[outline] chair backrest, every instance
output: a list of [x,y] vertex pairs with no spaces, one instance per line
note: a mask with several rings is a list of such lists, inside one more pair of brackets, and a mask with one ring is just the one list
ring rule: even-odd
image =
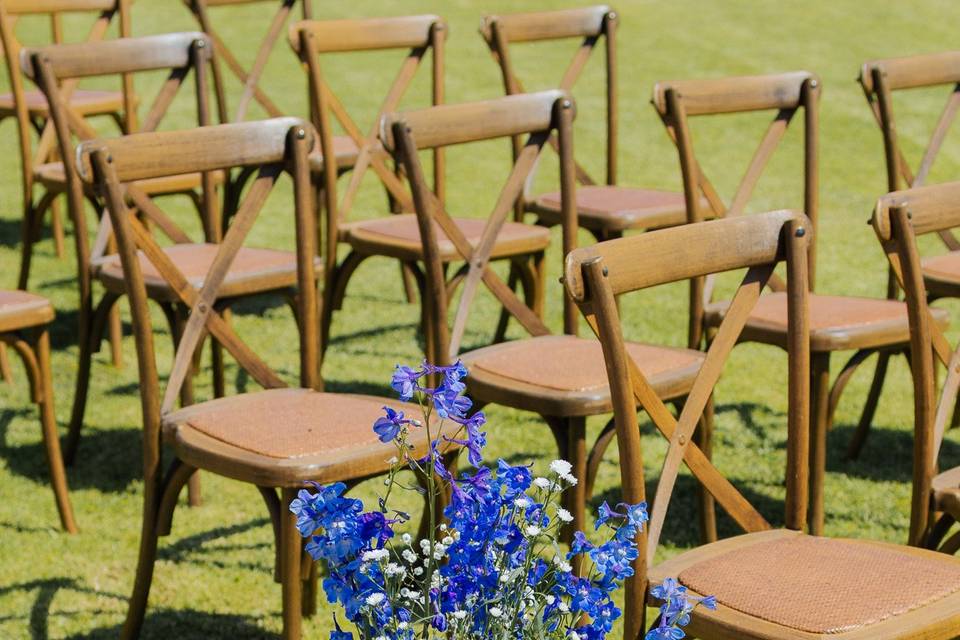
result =
[[[93,24],[86,37],[88,43],[102,40],[114,19],[118,17],[120,37],[128,37],[130,33],[130,5],[133,0],[0,0],[0,40],[3,46],[7,74],[16,114],[25,204],[31,201],[35,167],[50,160],[52,153],[56,148],[56,136],[52,122],[47,120],[40,132],[38,145],[34,150],[31,140],[32,123],[29,115],[26,92],[19,64],[19,58],[23,45],[17,36],[15,27],[18,17],[44,15],[49,16],[51,23],[51,39],[56,45],[64,42],[62,21],[64,14],[86,13],[96,15]],[[123,94],[127,113],[133,113],[131,107],[135,102],[132,78],[125,73],[122,84]],[[68,98],[76,89],[77,80],[64,84],[60,91]],[[128,121],[124,123],[124,130],[129,132],[134,124]]]
[[[131,309],[133,331],[137,347],[144,426],[144,452],[147,477],[156,472],[160,441],[160,418],[174,408],[200,340],[209,332],[257,383],[266,388],[286,387],[286,383],[239,337],[215,303],[230,266],[248,236],[277,180],[286,172],[293,176],[293,206],[298,272],[297,318],[300,342],[300,385],[306,388],[319,388],[317,327],[318,317],[314,267],[315,222],[308,156],[314,137],[312,126],[294,117],[197,128],[192,130],[143,133],[112,139],[85,141],[77,149],[79,173],[87,184],[94,185],[102,196],[115,233]],[[228,176],[235,167],[254,171],[256,175],[236,213],[200,286],[191,284],[127,204],[126,182],[193,172],[223,171]],[[137,253],[141,251],[177,295],[177,302],[190,309],[189,319],[175,351],[174,363],[164,393],[160,393],[146,289]]]
[[[23,72],[35,81],[47,97],[66,175],[68,203],[73,223],[82,296],[89,292],[89,261],[104,255],[110,235],[110,224],[101,224],[93,248],[89,245],[84,216],[84,186],[77,170],[74,139],[86,140],[98,138],[97,131],[70,104],[63,91],[66,82],[84,77],[117,75],[169,69],[169,74],[139,127],[139,132],[152,132],[158,127],[191,69],[194,71],[198,125],[210,124],[210,112],[206,76],[213,49],[207,36],[196,31],[80,44],[62,44],[20,51]],[[136,185],[127,185],[127,197],[174,242],[190,242],[189,238]],[[209,240],[219,235],[219,213],[212,189],[213,175],[208,173],[203,176],[205,195],[203,199],[204,229]],[[159,154],[151,154],[155,161]]]
[[[659,82],[654,86],[652,103],[678,149],[688,222],[698,222],[710,217],[702,208],[702,198],[707,199],[712,217],[736,216],[743,213],[761,176],[797,111],[802,108],[804,116],[803,210],[816,228],[818,213],[818,106],[820,83],[816,75],[800,71],[770,75]],[[696,154],[688,121],[690,117],[774,110],[774,117],[758,146],[730,201],[726,204],[704,172]],[[707,278],[696,278],[691,281],[689,343],[691,347],[699,346],[702,336],[703,307],[711,301],[714,279],[712,275]],[[815,280],[815,238],[809,242],[809,286],[813,288]],[[774,290],[783,290],[784,284],[774,275],[770,284]]]
[[[645,501],[645,480],[637,412],[638,403],[669,443],[655,495],[648,529],[638,536],[640,554],[635,563],[635,576],[627,581],[625,638],[640,637],[639,625],[645,603],[647,569],[652,563],[682,461],[744,531],[753,532],[771,528],[759,511],[720,473],[694,441],[694,433],[724,365],[764,287],[779,262],[786,262],[788,281],[788,431],[786,473],[786,527],[799,531],[804,526],[807,504],[809,381],[809,348],[807,266],[810,220],[799,212],[777,211],[745,217],[735,217],[674,227],[576,249],[566,257],[565,284],[569,296],[576,301],[601,344],[611,390],[618,441],[623,499],[630,504]],[[739,268],[747,269],[677,420],[668,409],[625,350],[616,296],[652,286]]]
[[[327,212],[326,227],[326,245],[323,250],[328,269],[335,265],[339,225],[346,221],[367,170],[372,169],[401,210],[412,211],[410,196],[400,177],[386,164],[387,156],[379,145],[378,137],[380,121],[384,115],[397,109],[427,53],[432,50],[432,77],[431,104],[436,105],[444,103],[444,44],[447,33],[446,23],[435,14],[350,20],[302,21],[291,25],[288,41],[308,73],[312,119],[319,133],[321,151],[325,160],[323,166],[324,206]],[[365,130],[358,125],[326,81],[320,62],[321,54],[368,51],[404,49],[407,53],[396,76],[387,90],[377,89],[385,95],[375,118]],[[351,175],[342,197],[338,199],[336,182],[338,174],[333,133],[334,121],[338,122],[358,150]],[[445,202],[445,165],[442,147],[433,151],[434,188],[441,200]],[[359,90],[354,84],[351,91]]]
[[[606,93],[606,184],[615,185],[617,178],[617,142],[618,136],[616,35],[619,19],[615,11],[605,4],[597,6],[549,11],[486,16],[481,20],[480,32],[500,69],[505,92],[510,95],[524,92],[523,84],[516,75],[510,49],[510,44],[516,44],[578,38],[582,41],[556,86],[560,90],[572,93],[575,85],[593,52],[603,39],[605,54]],[[597,183],[579,163],[576,167],[578,183],[591,186]],[[556,149],[556,140],[551,143]]]
[[[213,78],[219,106],[221,122],[228,122],[225,82],[219,60],[223,61],[244,87],[232,121],[244,121],[250,104],[253,99],[266,111],[269,117],[279,117],[285,114],[259,85],[268,60],[290,17],[296,4],[300,1],[303,19],[312,18],[312,0],[183,0],[195,17],[202,30],[210,36],[216,46],[216,56],[213,66]],[[257,54],[249,70],[245,69],[217,31],[211,18],[210,8],[270,2],[278,6],[257,49]],[[249,42],[243,41],[243,47],[249,46]]]
[[[887,187],[890,192],[924,185],[960,107],[960,50],[869,61],[863,64],[858,80],[873,114],[882,132],[887,173]],[[903,90],[947,85],[951,90],[915,173],[901,148],[894,111],[893,92]],[[960,249],[960,240],[948,229],[941,229],[938,234],[951,251]]]
[[[558,90],[504,97],[481,102],[439,106],[387,115],[383,121],[381,137],[386,148],[397,155],[410,183],[424,252],[429,316],[436,320],[435,343],[429,348],[435,357],[452,361],[459,352],[467,320],[481,282],[531,335],[546,335],[549,330],[531,308],[524,304],[490,267],[490,256],[499,233],[522,192],[524,182],[534,168],[548,139],[556,132],[561,148],[560,177],[563,212],[563,253],[575,248],[577,222],[574,195],[572,123],[576,109],[569,95]],[[486,222],[480,239],[474,247],[451,218],[437,194],[427,185],[419,158],[418,151],[509,136],[528,136]],[[447,327],[448,298],[437,234],[438,227],[446,235],[467,266],[459,302],[451,329]],[[568,333],[576,332],[576,310],[565,298],[564,325]]]
[[[932,319],[916,237],[960,226],[960,181],[894,192],[880,198],[876,206],[872,222],[896,280],[905,293],[911,329],[911,361],[914,385],[915,424],[914,428],[913,495],[909,543],[916,545],[924,541],[932,523],[930,519],[930,493],[936,481],[939,454],[945,431],[948,427],[960,387],[960,344],[952,346],[939,324]],[[938,399],[938,362],[946,368],[946,376]]]

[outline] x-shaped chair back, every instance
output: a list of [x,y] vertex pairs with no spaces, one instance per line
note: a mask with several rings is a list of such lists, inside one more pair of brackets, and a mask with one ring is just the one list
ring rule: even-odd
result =
[[[292,25],[289,34],[290,45],[298,55],[308,74],[312,117],[320,136],[320,147],[325,161],[323,165],[324,204],[327,211],[327,234],[325,253],[328,262],[335,261],[339,225],[346,221],[367,169],[372,169],[402,210],[412,211],[410,196],[400,177],[387,166],[378,138],[381,117],[397,109],[428,52],[432,50],[432,105],[442,104],[444,100],[444,46],[447,30],[444,20],[434,15],[397,17],[349,20],[303,21]],[[386,92],[372,124],[365,130],[359,126],[326,81],[320,63],[320,54],[384,50],[407,50],[399,71]],[[334,121],[338,122],[357,147],[358,152],[350,178],[342,197],[338,202],[336,180],[338,175],[333,132]],[[442,149],[436,148],[433,155],[435,190],[443,202],[445,165]]]
[[[953,346],[930,313],[916,237],[960,226],[960,181],[890,193],[879,200],[873,218],[873,226],[886,254],[896,280],[905,293],[911,325],[911,360],[913,373],[915,418],[914,443],[913,496],[909,543],[914,545],[929,544],[935,547],[935,542],[928,539],[936,522],[931,513],[930,496],[939,480],[950,481],[953,487],[960,484],[960,469],[949,471],[937,476],[938,458],[960,387],[960,344]],[[936,373],[939,363],[947,369],[940,394],[937,399],[938,377]],[[951,518],[960,520],[960,504],[953,506]],[[953,521],[948,521],[946,529],[938,533],[942,538]]]
[[[144,449],[147,478],[154,476],[159,459],[159,430],[161,417],[176,408],[177,399],[190,371],[194,352],[208,332],[233,355],[239,365],[263,388],[281,388],[287,383],[237,335],[216,305],[222,285],[239,250],[243,246],[273,187],[284,172],[292,175],[298,270],[297,314],[301,356],[300,382],[305,389],[319,386],[317,359],[318,304],[314,283],[315,223],[308,157],[314,138],[312,127],[293,117],[213,126],[189,130],[136,134],[115,139],[86,141],[78,149],[79,172],[87,184],[95,184],[105,202],[115,232],[133,317],[133,329],[138,351],[145,432]],[[252,168],[257,172],[227,231],[200,286],[193,286],[127,204],[128,182],[193,172],[229,171],[234,168]],[[162,397],[156,367],[146,291],[137,251],[142,252],[175,293],[179,303],[190,309],[189,319],[176,350],[173,367]]]
[[[960,107],[960,51],[946,52],[888,59],[868,61],[863,65],[858,79],[873,114],[883,134],[887,173],[888,190],[892,192],[907,188],[923,186],[926,181]],[[914,173],[900,145],[893,105],[893,92],[907,89],[936,86],[952,86],[949,96],[922,156],[919,166]],[[937,233],[950,250],[960,250],[960,240],[948,229],[942,229]]]
[[[239,100],[233,121],[244,121],[250,104],[254,99],[271,117],[280,117],[285,114],[271,99],[259,85],[270,55],[293,11],[298,0],[183,0],[196,17],[202,30],[210,36],[215,44],[217,57],[213,66],[214,83],[220,109],[220,122],[228,122],[224,77],[219,65],[219,60],[223,60],[243,86],[243,91]],[[278,7],[257,50],[257,55],[249,70],[245,69],[220,35],[214,28],[209,9],[236,5],[247,4],[271,2]],[[311,0],[299,0],[302,7],[302,18],[307,19],[312,17]]]
[[[733,217],[656,231],[579,248],[566,257],[565,284],[569,296],[575,300],[602,345],[612,396],[618,441],[623,497],[630,504],[645,501],[645,480],[637,412],[638,403],[669,443],[657,487],[648,528],[639,537],[640,555],[635,562],[635,575],[627,581],[625,637],[637,638],[645,596],[646,571],[653,560],[682,461],[690,471],[746,533],[770,529],[768,522],[737,488],[722,475],[693,440],[694,432],[724,365],[765,285],[779,262],[787,263],[788,317],[789,402],[786,474],[786,527],[800,531],[804,525],[807,499],[809,348],[807,265],[810,220],[799,212],[777,211],[746,217]],[[616,296],[656,285],[742,268],[748,269],[736,292],[678,418],[674,418],[625,349]]]
[[[803,109],[804,121],[804,149],[803,198],[804,212],[816,227],[818,211],[818,105],[820,82],[814,74],[800,71],[773,75],[734,77],[717,79],[659,82],[654,86],[652,103],[678,150],[686,204],[688,222],[698,222],[710,217],[733,217],[743,213],[760,178],[798,110]],[[704,172],[696,154],[688,121],[689,117],[773,110],[774,115],[729,203],[725,202]],[[696,278],[691,281],[690,304],[690,345],[699,345],[701,336],[703,309],[712,299],[715,278],[712,274],[706,278]],[[815,239],[809,243],[809,284],[813,287],[815,276]],[[786,287],[775,273],[769,282],[772,290],[781,291]],[[700,208],[703,197],[709,202],[710,216]]]
[[[571,92],[593,52],[603,39],[605,52],[607,141],[606,150],[606,185],[616,185],[618,124],[617,109],[616,31],[619,20],[616,12],[607,5],[540,12],[485,16],[481,23],[480,32],[499,66],[505,91],[509,96],[526,91],[516,75],[510,51],[511,44],[580,38],[581,42],[556,87],[562,91]],[[593,185],[598,182],[580,165],[575,165],[578,184]],[[520,139],[514,138],[515,152],[519,150]],[[551,138],[551,145],[556,151],[559,143]]]
[[[130,36],[130,0],[0,0],[0,38],[2,42],[9,84],[12,93],[18,128],[19,148],[23,170],[22,175],[25,202],[31,202],[35,171],[38,166],[51,160],[56,148],[57,137],[52,122],[33,122],[30,118],[21,71],[18,63],[23,45],[17,37],[15,27],[20,16],[49,15],[51,22],[51,35],[54,43],[60,44],[64,41],[62,19],[64,14],[85,13],[97,14],[94,22],[86,37],[86,42],[96,42],[102,40],[114,19],[118,17],[120,37]],[[123,92],[127,120],[123,125],[128,133],[136,125],[133,120],[135,99],[132,78],[129,74],[123,74]],[[61,95],[68,100],[77,87],[78,79],[73,79],[60,86]],[[35,150],[31,142],[31,129],[39,133],[39,140]]]
[[[93,76],[123,75],[167,69],[171,70],[139,127],[139,132],[153,132],[159,125],[192,68],[194,72],[199,125],[210,123],[207,81],[207,67],[213,54],[213,45],[204,33],[188,32],[79,44],[54,45],[21,51],[21,65],[24,72],[38,84],[47,97],[67,180],[70,213],[73,219],[82,295],[89,294],[89,267],[91,260],[104,256],[111,233],[110,219],[102,218],[93,248],[89,245],[83,213],[84,184],[77,170],[74,138],[89,140],[99,137],[97,132],[86,119],[73,108],[64,94],[64,86],[72,80]],[[137,185],[126,185],[126,197],[160,230],[175,243],[190,242],[189,237]],[[203,175],[204,199],[204,227],[208,239],[215,239],[219,225],[212,173]]]
[[[439,106],[393,114],[384,118],[381,137],[387,149],[398,155],[410,182],[423,246],[430,316],[439,320],[432,352],[452,362],[459,352],[469,314],[481,282],[532,336],[545,335],[551,332],[540,319],[490,267],[490,256],[498,236],[549,138],[556,132],[561,148],[560,177],[564,209],[563,242],[565,253],[575,247],[576,217],[572,160],[572,123],[575,111],[572,99],[566,93],[555,90],[507,97],[481,102]],[[446,210],[440,198],[426,183],[418,151],[499,138],[526,135],[526,140],[488,218],[477,246],[472,246]],[[442,259],[437,234],[437,226],[446,235],[468,267],[452,328],[446,327],[448,304]],[[565,299],[565,330],[575,333],[576,309]]]

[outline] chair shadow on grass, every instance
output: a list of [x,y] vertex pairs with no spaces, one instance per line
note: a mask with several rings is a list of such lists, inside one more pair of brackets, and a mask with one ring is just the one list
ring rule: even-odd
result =
[[[26,625],[32,640],[46,640],[49,636],[49,621],[52,616],[71,617],[76,612],[67,611],[51,613],[50,609],[55,598],[63,591],[90,595],[99,598],[107,597],[117,602],[116,615],[121,615],[126,606],[126,596],[95,590],[79,582],[74,578],[56,577],[35,580],[8,585],[0,586],[0,597],[15,592],[37,592],[29,613],[0,613],[0,623],[13,623],[21,618]],[[95,611],[94,615],[102,615],[109,612]]]
[[[854,425],[843,424],[835,426],[828,434],[827,451],[827,470],[857,478],[878,481],[912,482],[913,429],[895,429],[878,426],[873,426],[857,459],[853,460],[846,459],[847,448],[854,431]],[[960,445],[954,440],[954,436],[948,431],[942,444],[938,461],[941,470],[960,466]]]
[[[262,527],[266,528],[270,527],[270,520],[264,517],[251,519],[241,523],[214,528],[169,542],[170,538],[161,538],[158,550],[158,560],[169,561],[176,563],[185,562],[205,565],[223,570],[238,569],[256,571],[268,576],[272,574],[274,559],[274,549],[272,533],[270,535],[270,542],[265,543],[235,544],[221,544],[206,546],[209,542],[218,541],[254,529]],[[254,551],[260,554],[256,561],[245,561],[235,562],[228,560],[231,551]],[[172,532],[176,538],[176,514],[175,512]]]

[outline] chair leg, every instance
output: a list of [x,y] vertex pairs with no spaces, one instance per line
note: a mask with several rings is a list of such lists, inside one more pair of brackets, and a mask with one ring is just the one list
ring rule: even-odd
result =
[[296,496],[296,489],[283,488],[281,492],[281,560],[283,639],[288,640],[299,640],[301,636],[302,611],[302,591],[301,568],[302,548],[301,537],[296,525],[296,516],[289,511],[289,505]]
[[[716,513],[716,505],[714,497],[703,485],[698,483],[698,504],[699,528],[702,545],[714,542],[718,539]],[[694,440],[708,459],[712,459],[712,441],[714,418],[714,406],[712,395],[704,408],[704,412],[701,417],[699,427],[695,434]]]
[[309,564],[301,567],[306,576],[302,581],[302,586],[301,613],[304,618],[311,618],[317,613],[318,591],[318,570],[317,563],[312,560],[309,555],[304,553],[301,558],[301,563],[308,562]]
[[[497,344],[504,341],[506,332],[511,315],[504,306],[502,307],[493,339],[493,344]],[[512,260],[510,263],[507,286],[511,291],[515,291],[520,278],[517,267]]]
[[27,290],[32,259],[34,239],[34,223],[35,211],[31,205],[26,205],[21,223],[21,262],[17,288],[23,290]]
[[13,383],[13,375],[11,370],[7,348],[5,343],[0,342],[0,380],[9,383]]
[[[171,330],[175,350],[179,344],[188,318],[189,310],[181,305],[174,305],[172,317],[167,313],[168,319],[174,321]],[[190,507],[200,506],[202,502],[199,470],[191,475],[188,484],[188,503]],[[194,403],[194,394],[193,383],[194,371],[191,365],[191,370],[187,374],[181,389],[180,402],[182,407],[189,406]]]
[[122,351],[122,322],[119,307],[115,306],[110,311],[108,319],[108,337],[111,349],[111,362],[116,368],[120,368],[123,364]]
[[810,447],[810,507],[808,517],[809,532],[813,535],[822,535],[824,524],[824,482],[826,463],[826,426],[830,387],[829,380],[830,352],[820,353],[811,353],[811,374]]
[[417,290],[413,275],[408,265],[400,261],[400,272],[403,285],[405,299],[409,305],[417,302]]
[[874,417],[885,379],[888,365],[891,354],[887,352],[879,352],[878,359],[873,379],[864,408],[857,426],[848,446],[846,457],[852,460],[858,457],[864,444]]
[[59,199],[56,199],[51,202],[50,208],[51,214],[51,227],[55,248],[55,253],[58,258],[63,258],[65,254],[65,238],[60,206],[59,205]]
[[157,554],[158,537],[156,515],[156,506],[149,498],[145,504],[138,560],[133,591],[129,601],[127,615],[121,633],[121,640],[134,640],[139,637],[146,611]]

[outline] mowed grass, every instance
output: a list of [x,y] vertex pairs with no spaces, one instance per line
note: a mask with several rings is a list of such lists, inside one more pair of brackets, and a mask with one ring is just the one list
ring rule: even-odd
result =
[[[787,2],[619,2],[621,93],[620,181],[626,184],[680,188],[676,155],[648,101],[655,80],[809,69],[822,77],[818,292],[883,296],[886,272],[883,256],[865,220],[885,185],[881,138],[854,79],[863,60],[953,48],[960,7],[947,0],[920,0],[900,4],[826,0]],[[115,638],[119,632],[134,574],[142,508],[141,421],[133,341],[124,339],[124,367],[114,369],[103,352],[94,359],[86,432],[68,481],[82,533],[68,537],[59,531],[41,448],[37,417],[19,364],[12,384],[0,386],[0,638]],[[272,578],[272,536],[264,507],[253,487],[203,474],[204,506],[177,511],[172,535],[162,540],[143,638],[259,638],[280,631],[280,593]],[[869,441],[859,461],[842,458],[869,384],[869,366],[855,377],[841,403],[829,442],[826,505],[828,534],[905,541],[910,501],[912,402],[907,367],[902,359],[894,362]],[[776,348],[747,345],[737,347],[717,391],[716,463],[773,523],[782,523],[785,432],[785,355]],[[404,303],[396,263],[370,259],[355,275],[343,310],[337,314],[324,370],[327,390],[387,394],[390,368],[422,358],[417,307]],[[575,6],[572,2],[516,0],[387,3],[359,0],[349,3],[316,3],[317,16],[334,18],[432,12],[449,21],[447,90],[450,103],[501,95],[498,72],[476,32],[481,14]],[[51,297],[59,314],[53,329],[55,391],[60,425],[67,424],[76,373],[76,295],[74,258],[56,259],[49,239],[39,245],[30,289]],[[449,206],[462,215],[485,216],[507,172],[509,153],[506,141],[451,149],[449,153]],[[768,121],[767,114],[692,123],[706,171],[725,193],[731,193]],[[333,85],[365,130],[400,62],[400,56],[386,52],[331,58],[325,69]],[[678,284],[630,296],[623,301],[627,337],[679,346],[685,342],[686,287]],[[267,301],[242,305],[235,316],[239,332],[291,381],[296,380],[297,350],[290,312],[281,303]],[[545,467],[556,454],[551,435],[536,415],[490,406],[488,456]],[[3,286],[15,286],[19,251],[20,172],[12,120],[0,127],[0,274]],[[576,155],[598,177],[603,171],[602,66],[598,55],[577,88]],[[799,126],[789,134],[759,186],[751,211],[801,206]],[[911,158],[918,160],[947,92],[920,90],[899,101],[901,139]],[[279,43],[268,65],[264,87],[289,114],[307,114],[305,78],[285,42]],[[268,2],[214,12],[221,32],[249,65],[273,10]],[[572,42],[517,48],[517,69],[529,88],[547,88],[557,82],[576,44]],[[683,475],[674,495],[660,554],[663,558],[697,543],[694,481]],[[189,13],[175,0],[137,2],[133,27],[138,35],[196,28]],[[253,232],[256,245],[290,247],[293,237],[288,184],[282,184]],[[481,296],[465,344],[467,348],[490,340],[498,311],[490,296]],[[549,255],[548,323],[559,331],[561,302],[559,235]],[[604,460],[592,506],[618,497],[619,470],[614,446]],[[946,181],[960,173],[958,137],[951,133],[930,179]],[[384,214],[386,198],[371,176],[353,213],[357,218]],[[648,480],[654,482],[665,446],[647,423],[643,426]],[[304,625],[306,638],[325,638],[331,626],[331,607],[323,602],[319,614]],[[163,376],[170,366],[170,338],[158,313],[155,318],[159,366]],[[178,101],[164,128],[189,127],[194,116],[188,94]],[[168,198],[165,203],[194,234],[199,228],[187,203]],[[960,464],[960,439],[951,431],[944,445],[941,466]],[[425,105],[428,85],[425,68],[403,105]],[[538,190],[556,184],[555,163],[548,157],[538,175]],[[20,27],[25,40],[44,37],[46,23],[26,19]],[[256,387],[233,365],[228,372],[231,391]],[[152,96],[162,77],[154,73],[136,80],[141,95]],[[210,397],[209,370],[198,376],[198,398]],[[370,500],[379,488],[375,481],[358,487],[356,495]],[[67,28],[79,39],[85,23],[71,19]],[[590,434],[596,434],[609,416],[590,419]],[[241,90],[230,82],[231,110]],[[724,518],[721,531],[730,535],[736,529]],[[90,86],[117,86],[113,80]]]

